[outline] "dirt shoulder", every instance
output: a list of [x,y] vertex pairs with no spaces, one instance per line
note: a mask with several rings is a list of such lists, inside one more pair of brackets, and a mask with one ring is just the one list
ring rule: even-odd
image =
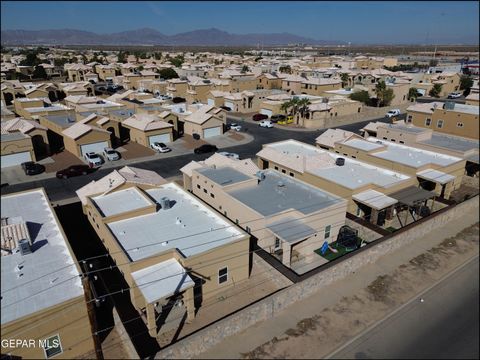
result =
[[294,328],[290,328],[281,336],[275,337],[247,353],[242,353],[242,357],[246,359],[261,358],[320,358],[328,354],[375,322],[381,319],[398,307],[437,281],[449,272],[478,254],[479,246],[479,222],[464,229],[454,236],[444,240],[439,244],[427,250],[423,253],[403,263],[390,272],[380,275],[361,290],[353,295],[342,297],[335,305],[324,309],[316,315],[299,321]]

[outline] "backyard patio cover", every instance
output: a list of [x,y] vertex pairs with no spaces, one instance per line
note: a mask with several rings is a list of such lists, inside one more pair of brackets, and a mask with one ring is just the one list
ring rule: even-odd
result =
[[419,203],[432,198],[436,196],[433,192],[425,190],[421,188],[413,186],[409,187],[401,190],[391,194],[389,196],[393,198],[398,200],[398,202],[409,206],[414,206]]
[[146,268],[133,272],[132,277],[148,303],[152,303],[183,291],[195,285],[193,281],[179,262],[176,259],[172,258],[167,260]]
[[377,210],[381,210],[386,208],[398,202],[397,199],[392,198],[374,190],[367,190],[360,193],[352,195],[352,198],[357,201],[370,207]]
[[424,179],[438,183],[443,185],[452,181],[455,180],[455,176],[436,170],[431,169],[427,169],[417,173],[417,176]]
[[299,219],[292,217],[287,217],[268,225],[267,228],[269,230],[276,236],[281,239],[293,245],[298,242],[305,239],[310,236],[315,234],[317,231],[308,225],[303,221]]

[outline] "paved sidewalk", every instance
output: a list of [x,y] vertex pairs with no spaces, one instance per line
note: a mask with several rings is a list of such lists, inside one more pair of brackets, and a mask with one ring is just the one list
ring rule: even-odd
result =
[[[173,150],[168,153],[156,153],[152,155],[143,157],[139,157],[131,159],[119,159],[121,160],[111,162],[107,161],[100,167],[103,169],[116,168],[120,166],[133,165],[136,163],[158,160],[192,153],[192,150],[185,145],[185,141],[181,138],[167,145]],[[1,181],[10,185],[53,178],[56,176],[55,172],[47,173],[31,176],[26,176],[20,166],[15,166],[13,167],[5,168],[1,170]],[[233,147],[243,145],[253,141],[254,137],[250,134],[243,132],[236,133],[228,132],[223,135],[214,137],[208,139],[208,143],[214,144],[220,149]],[[69,165],[82,164],[82,160],[78,159],[78,161]]]
[[[366,265],[356,273],[350,275],[347,279],[343,279],[323,288],[317,293],[304,300],[298,302],[279,313],[275,318],[261,322],[233,336],[226,339],[206,352],[200,354],[197,358],[235,359],[242,358],[242,354],[247,353],[273,339],[282,337],[288,329],[296,328],[299,321],[318,314],[324,309],[334,306],[344,297],[353,296],[374,281],[378,276],[390,273],[406,262],[439,244],[445,239],[455,235],[465,228],[478,222],[479,218],[476,214],[467,214],[462,219],[450,222],[432,232],[428,235],[382,258],[374,264]],[[319,358],[327,354],[318,354]]]

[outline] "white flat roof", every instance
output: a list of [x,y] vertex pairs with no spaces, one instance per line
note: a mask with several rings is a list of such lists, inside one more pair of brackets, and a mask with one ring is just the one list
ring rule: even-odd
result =
[[[27,192],[1,196],[1,216],[10,218],[21,216],[26,223],[32,242],[33,252],[23,256],[18,252],[1,257],[1,325],[10,322],[81,296],[83,298],[84,292],[79,274],[60,227],[55,218],[45,193],[40,189]],[[21,269],[16,268],[19,264]]]
[[[383,144],[387,146],[387,150],[373,153],[372,156],[392,161],[416,168],[429,164],[434,164],[442,166],[447,166],[463,160],[460,158],[437,153],[430,151],[389,142],[383,140]],[[370,136],[367,140],[373,143],[379,140]]]
[[160,253],[170,249],[177,249],[186,257],[198,254],[235,241],[243,237],[244,233],[235,226],[229,223],[216,213],[193,196],[173,183],[168,183],[158,188],[145,191],[158,203],[162,197],[168,197],[172,205],[170,209],[159,209],[154,213],[109,223],[107,225],[130,258],[134,261]]
[[136,188],[132,187],[127,189],[114,192],[105,195],[101,195],[91,198],[104,215],[106,217],[130,211],[146,207],[152,204]]
[[442,184],[442,185],[452,181],[455,180],[455,176],[439,171],[432,169],[427,169],[417,173],[417,176],[434,182]]
[[375,190],[367,190],[360,193],[352,195],[352,198],[377,210],[381,210],[398,202],[397,200]]
[[296,154],[303,155],[315,155],[324,153],[324,151],[315,147],[314,146],[290,139],[291,140],[286,140],[281,142],[269,144],[265,146],[275,149],[285,154],[290,155]]
[[382,144],[374,143],[368,141],[357,139],[352,139],[345,142],[344,143],[345,145],[358,149],[366,151],[369,151],[381,148],[384,146]]
[[145,299],[148,303],[152,303],[183,291],[194,286],[194,282],[179,262],[176,259],[172,258],[167,260],[134,272],[131,275]]

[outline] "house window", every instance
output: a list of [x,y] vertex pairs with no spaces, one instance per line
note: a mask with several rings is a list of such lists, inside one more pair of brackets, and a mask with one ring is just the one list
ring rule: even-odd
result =
[[213,198],[215,198],[215,195],[212,193],[210,193],[210,196]]
[[275,244],[274,248],[277,249],[281,248],[280,247],[280,240],[279,238],[275,238]]
[[324,239],[328,239],[330,237],[331,225],[327,225],[325,228],[325,234]]
[[286,173],[286,170],[284,169],[282,169],[282,173]]
[[224,211],[224,216],[227,217],[227,211]]
[[392,142],[396,142],[396,140],[395,139],[391,139]]
[[218,271],[218,283],[220,284],[224,283],[228,281],[228,269],[226,266]]
[[437,126],[438,128],[442,128],[443,126],[443,120],[438,120],[437,122]]
[[383,140],[388,140],[387,137],[383,137]]
[[203,189],[204,193],[208,193],[207,190],[208,189]]
[[249,233],[250,235],[251,231],[251,230],[247,225],[246,229],[247,233]]
[[413,116],[412,115],[408,115],[407,118],[407,122],[409,123],[413,122],[412,121]]
[[292,177],[294,177],[294,173],[290,172],[289,175]]
[[457,125],[457,127],[461,128],[465,125],[461,122],[458,122]]
[[275,168],[273,169],[278,170],[278,167],[276,166],[273,167]]
[[352,158],[356,159],[356,156],[352,155]]
[[197,188],[200,189],[201,189],[200,185],[198,184],[197,183]]
[[63,352],[59,334],[50,337],[46,339],[45,338],[45,342],[43,346],[44,348],[45,356],[47,359],[60,354]]
[[220,204],[219,209],[220,210],[222,210],[222,206]]
[[404,141],[400,140],[399,142],[402,144],[404,144]]
[[425,122],[426,127],[427,126],[430,126],[431,124],[431,119],[429,118],[427,118]]

